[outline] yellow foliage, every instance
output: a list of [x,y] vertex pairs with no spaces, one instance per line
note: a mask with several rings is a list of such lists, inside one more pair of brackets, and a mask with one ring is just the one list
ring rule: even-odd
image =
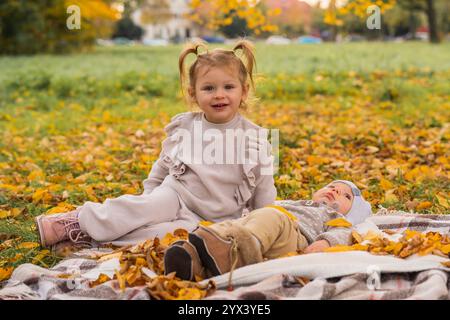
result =
[[351,227],[352,225],[350,222],[343,218],[338,218],[336,219],[330,220],[326,222],[326,225],[332,227]]
[[280,206],[274,205],[269,205],[265,207],[272,208],[276,209],[289,217],[292,221],[296,221],[298,220],[296,216],[295,216],[284,208]]

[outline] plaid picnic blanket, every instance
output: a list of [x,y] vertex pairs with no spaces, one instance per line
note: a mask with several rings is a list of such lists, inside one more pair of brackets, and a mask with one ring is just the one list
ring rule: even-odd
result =
[[[421,256],[412,256],[406,259],[402,259],[391,256],[376,256],[366,252],[354,251],[350,252],[319,253],[276,259],[234,270],[233,277],[234,291],[227,291],[228,274],[212,278],[218,289],[205,299],[450,299],[450,292],[449,270],[440,263],[449,259],[433,255]],[[88,258],[97,252],[97,248],[80,251],[70,258],[64,260],[51,269],[47,269],[31,264],[23,264],[16,269],[0,291],[0,299],[53,299],[57,300],[72,299],[151,299],[144,285],[120,290],[117,280],[111,280],[91,288],[89,282],[95,280],[102,273],[112,276],[119,265],[117,258],[100,263]],[[388,230],[401,232],[406,229],[439,232],[447,235],[450,231],[450,215],[421,215],[396,212],[396,214],[376,214],[357,227],[361,230],[369,229],[379,233]],[[73,275],[68,278],[60,275]]]

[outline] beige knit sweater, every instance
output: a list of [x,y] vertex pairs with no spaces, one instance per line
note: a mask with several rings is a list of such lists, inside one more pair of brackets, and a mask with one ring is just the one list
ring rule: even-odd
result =
[[[153,165],[148,177],[144,182],[144,193],[149,193],[156,187],[162,184],[170,186],[177,192],[188,208],[205,220],[217,222],[226,219],[240,217],[245,207],[250,211],[274,203],[276,196],[276,190],[273,177],[273,159],[271,155],[271,146],[267,139],[253,139],[241,149],[237,139],[229,140],[230,135],[239,132],[259,132],[264,129],[244,118],[239,113],[229,122],[222,124],[215,124],[207,121],[203,112],[186,112],[173,117],[165,129],[167,137],[162,143],[162,150],[159,158]],[[259,152],[269,154],[268,158],[251,162],[238,161],[238,156],[245,148],[245,154],[252,152]],[[267,174],[269,170],[272,174]]]

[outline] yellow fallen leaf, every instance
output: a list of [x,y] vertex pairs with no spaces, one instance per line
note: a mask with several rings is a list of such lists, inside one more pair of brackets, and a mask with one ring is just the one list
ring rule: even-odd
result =
[[45,173],[41,170],[34,170],[29,174],[27,178],[29,182],[30,181],[43,180],[45,179]]
[[343,218],[339,218],[331,220],[330,220],[327,222],[326,223],[327,226],[336,227],[351,227],[352,225],[350,222]]
[[378,234],[372,230],[370,230],[364,235],[363,240],[366,240],[371,241],[379,238],[379,234]]
[[202,298],[203,296],[202,292],[199,289],[195,288],[183,288],[179,290],[177,298],[174,300],[198,300]]
[[396,202],[398,201],[398,197],[394,194],[395,190],[396,189],[391,189],[386,191],[384,197],[384,201],[389,202]]
[[393,184],[389,181],[387,179],[381,178],[380,180],[380,184],[381,188],[385,191],[389,190],[393,188]]
[[0,268],[0,281],[7,280],[11,275],[13,271],[13,267],[8,267],[6,268]]
[[208,221],[200,221],[198,224],[202,226],[207,227],[213,224],[214,224],[214,222]]
[[331,247],[325,249],[324,252],[341,252],[352,251],[356,250],[351,246],[345,245],[340,245]]
[[102,273],[101,273],[97,279],[97,280],[90,282],[89,285],[91,288],[106,282],[111,280],[108,276]]
[[10,212],[5,210],[0,210],[0,219],[4,219],[9,217],[10,216]]
[[103,256],[99,259],[98,258],[98,262],[103,262],[114,258],[118,258],[120,261],[120,259],[122,256],[123,252],[121,251],[114,253],[105,255]]
[[448,209],[450,208],[450,200],[448,198],[444,198],[444,196],[442,196],[439,194],[437,194],[436,197],[438,201],[439,204],[444,207]]
[[371,154],[377,153],[379,150],[379,148],[375,146],[367,146],[366,148],[368,153]]
[[356,231],[354,230],[353,229],[352,234],[353,240],[354,238],[357,243],[361,243],[363,240],[362,236]]
[[74,210],[75,208],[75,206],[65,202],[61,202],[55,207],[54,207],[46,212],[46,214],[51,214],[68,212]]
[[33,193],[32,198],[33,203],[37,204],[38,203],[41,201],[44,203],[51,199],[51,196],[46,189],[39,188]]
[[22,242],[24,243],[20,243],[17,247],[19,249],[32,249],[40,246],[40,244],[36,242]]
[[430,208],[433,204],[431,202],[427,201],[419,203],[417,207],[416,206],[416,210],[421,210]]
[[119,285],[119,287],[123,293],[125,291],[125,287],[126,283],[125,277],[121,275],[119,271],[115,270],[115,274]]
[[18,216],[23,212],[24,208],[21,209],[17,208],[13,208],[10,213],[10,215],[14,218]]
[[284,208],[280,206],[274,205],[269,205],[265,207],[267,207],[276,209],[286,215],[293,221],[297,221],[297,217],[295,216]]
[[367,251],[369,247],[366,245],[359,244],[355,244],[351,246],[354,249],[352,250],[361,251]]
[[441,251],[445,254],[449,254],[450,252],[450,244],[446,245],[445,245],[440,248]]

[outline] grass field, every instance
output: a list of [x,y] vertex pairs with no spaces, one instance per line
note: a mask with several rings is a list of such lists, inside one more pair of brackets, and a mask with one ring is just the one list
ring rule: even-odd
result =
[[[434,46],[424,43],[351,43],[339,44],[275,46],[257,45],[257,96],[261,99],[244,114],[259,125],[280,130],[280,168],[275,177],[279,198],[309,198],[312,190],[335,178],[349,179],[357,182],[376,212],[379,205],[392,209],[411,210],[423,213],[449,213],[450,87],[450,43]],[[187,109],[179,92],[177,62],[180,46],[158,48],[138,47],[100,48],[91,53],[65,56],[0,57],[0,280],[8,277],[15,266],[29,261],[44,266],[52,266],[58,259],[36,243],[38,238],[31,221],[38,214],[66,211],[86,201],[100,201],[126,193],[136,194],[142,191],[141,181],[145,178],[159,153],[160,143],[164,137],[163,127],[170,121],[170,117]]]

